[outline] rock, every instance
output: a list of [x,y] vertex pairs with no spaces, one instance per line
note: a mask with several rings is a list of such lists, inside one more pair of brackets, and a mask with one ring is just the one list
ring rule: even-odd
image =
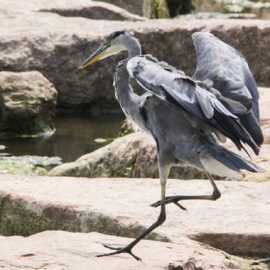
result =
[[194,0],[192,1],[196,11],[203,12],[209,12],[234,13],[248,13],[255,14],[257,18],[263,19],[267,20],[270,19],[270,3],[266,1],[256,1],[244,0],[246,1],[238,0],[213,0],[209,1],[201,0]]
[[263,129],[264,140],[264,144],[270,144],[270,125],[266,125],[268,126],[264,126]]
[[[134,237],[157,218],[160,209],[148,207],[149,205],[159,199],[160,185],[158,179],[91,179],[59,177],[29,177],[5,175],[0,175],[0,235],[28,235],[45,230],[66,230],[75,232],[87,232],[94,231],[119,236]],[[262,183],[231,181],[220,181],[218,185],[222,194],[221,198],[216,201],[186,201],[182,203],[188,208],[188,212],[184,212],[174,205],[168,205],[167,210],[167,221],[151,235],[151,239],[160,240],[169,240],[181,245],[183,236],[198,240],[233,254],[255,256],[269,256],[270,236],[269,232],[270,222],[269,216],[270,206],[270,182],[260,182]],[[170,179],[167,188],[167,195],[186,194],[210,194],[211,186],[208,181],[200,180],[183,181]]]
[[133,133],[137,131],[141,131],[140,130],[136,130],[136,129],[140,129],[139,128],[135,126],[134,122],[127,118],[123,121],[123,122],[120,128],[120,133],[119,131],[120,136],[123,136],[128,134]]
[[154,12],[154,0],[135,0],[137,1],[129,0],[102,0],[104,2],[110,3],[114,5],[118,6],[130,12],[147,18],[151,18]]
[[184,20],[204,19],[252,19],[256,18],[256,15],[251,13],[230,13],[212,12],[200,12],[196,13],[193,13],[185,15],[181,15],[177,17],[177,19]]
[[[245,178],[246,180],[259,182],[270,181],[270,145],[268,144],[267,143],[267,135],[265,132],[265,127],[263,127],[263,133],[265,137],[266,143],[263,144],[261,148],[259,156],[255,156],[255,154],[254,154],[251,155],[253,163],[254,162],[263,168],[266,171],[263,173],[255,174],[247,172],[244,174],[246,174]],[[245,157],[248,159],[248,158],[246,155]]]
[[2,155],[4,156],[0,156],[0,173],[2,174],[4,173],[20,175],[46,175],[48,172],[54,166],[61,164],[61,160],[59,157],[35,156],[24,155],[16,156],[10,156]]
[[8,137],[14,135],[34,134],[39,135],[51,135],[54,131],[54,123],[53,119],[54,117],[57,93],[52,84],[43,76],[39,72],[34,71],[30,72],[23,72],[19,73],[9,72],[0,72],[0,91],[1,95],[0,108],[1,112],[0,131],[0,137]]
[[[97,258],[96,255],[109,252],[102,244],[122,246],[128,243],[131,239],[105,235],[97,233],[74,233],[59,231],[47,231],[25,238],[17,236],[9,237],[0,237],[1,241],[0,248],[0,267],[6,269],[45,269],[49,270],[62,269],[79,269],[84,270],[89,269],[93,270],[104,269],[115,269],[119,270],[130,269],[145,269],[149,270],[166,269],[174,270],[181,269],[191,270],[194,269],[206,270],[213,269],[219,270],[224,269],[228,270],[233,269],[242,269],[238,262],[232,259],[218,250],[210,249],[183,237],[183,244],[162,243],[154,241],[142,241],[139,248],[135,248],[135,254],[142,257],[143,262],[138,261],[126,254],[122,254],[115,256]],[[162,253],[162,257],[157,255]]]
[[[49,175],[62,176],[93,177],[147,177],[151,178],[158,177],[158,170],[157,159],[156,144],[150,135],[138,132],[117,139],[112,143],[93,152],[85,155],[81,157],[74,162],[63,164],[52,169],[49,173]],[[171,169],[170,177],[183,179],[206,178],[205,174],[194,168],[175,167]]]
[[143,21],[144,18],[130,13],[123,9],[111,4],[98,1],[98,2],[86,0],[78,0],[74,2],[66,0],[39,0],[41,1],[30,0],[26,2],[23,2],[19,0],[11,0],[9,1],[4,1],[1,6],[2,9],[11,10],[16,10],[37,11],[35,12],[42,11],[56,13],[63,16],[72,17],[83,17],[91,19],[102,20],[112,20]]
[[261,87],[259,88],[260,96],[259,104],[260,110],[260,118],[261,124],[262,126],[270,124],[269,103],[270,105],[270,88]]
[[246,20],[200,20],[196,21],[158,20],[131,22],[92,20],[76,17],[64,17],[53,13],[22,11],[13,11],[8,10],[0,11],[2,21],[0,47],[1,52],[0,59],[0,70],[18,71],[33,70],[39,70],[53,83],[59,92],[58,103],[58,108],[89,108],[90,112],[96,111],[100,113],[109,112],[121,112],[120,108],[115,100],[112,84],[114,71],[117,63],[123,56],[107,59],[94,65],[84,72],[77,69],[81,61],[97,48],[105,36],[116,30],[127,29],[135,32],[136,36],[141,40],[144,52],[147,52],[182,69],[188,74],[192,74],[195,67],[195,52],[191,39],[191,33],[206,27],[219,37],[237,48],[246,56],[259,84],[264,85],[270,85],[270,73],[268,49],[270,40],[270,21]]

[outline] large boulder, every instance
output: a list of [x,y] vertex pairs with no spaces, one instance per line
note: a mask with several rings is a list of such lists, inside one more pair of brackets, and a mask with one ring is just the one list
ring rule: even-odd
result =
[[20,10],[42,12],[42,11],[56,13],[63,16],[72,17],[83,17],[91,19],[104,20],[121,20],[133,21],[144,20],[144,18],[133,14],[123,9],[111,4],[98,1],[84,0],[71,1],[67,0],[38,0],[40,1],[32,0],[27,1],[13,0],[8,1],[3,1],[1,4],[1,8],[8,11],[15,10]]
[[30,72],[22,72],[18,73],[10,72],[0,72],[0,136],[5,137],[13,135],[48,135],[53,133],[54,129],[54,117],[57,93],[57,92],[53,86],[43,75],[36,71]]
[[116,30],[125,29],[134,31],[136,36],[141,40],[144,52],[151,53],[160,59],[166,61],[190,74],[194,71],[196,61],[194,49],[191,38],[191,33],[206,27],[222,39],[239,49],[247,58],[258,82],[265,85],[270,84],[270,69],[269,65],[270,59],[270,54],[268,49],[270,41],[270,22],[253,20],[202,20],[185,21],[171,20],[155,20],[132,22],[93,20],[75,17],[64,17],[52,13],[25,11],[0,10],[0,15],[2,21],[0,47],[1,52],[0,59],[0,70],[18,71],[33,70],[39,70],[53,83],[59,92],[58,106],[69,108],[87,107],[91,110],[98,108],[98,112],[120,112],[120,108],[114,98],[114,92],[112,88],[113,75],[117,62],[124,56],[112,57],[96,64],[88,70],[82,71],[77,69],[83,59],[99,46],[104,37]]
[[[49,173],[49,175],[60,176],[94,177],[142,177],[155,178],[159,176],[157,158],[156,144],[155,143],[151,136],[144,133],[134,133],[117,139],[112,143],[93,152],[85,155],[81,157],[74,162],[62,164],[52,169]],[[186,167],[176,167],[171,169],[170,177],[173,178],[185,179],[206,178],[205,174],[194,168]]]

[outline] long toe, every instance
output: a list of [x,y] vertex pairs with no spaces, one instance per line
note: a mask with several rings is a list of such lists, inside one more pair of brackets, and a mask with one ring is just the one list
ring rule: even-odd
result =
[[124,247],[125,248],[121,248],[109,247],[111,246],[104,245],[104,247],[111,249],[116,250],[115,252],[100,254],[95,257],[102,257],[115,255],[119,254],[124,253],[130,254],[132,257],[138,261],[141,261],[141,258],[137,256],[132,252],[130,248]]
[[[178,197],[180,196],[175,196],[175,198],[172,196],[168,196],[170,197],[166,197],[165,200],[165,204],[173,203],[177,206],[182,210],[187,211],[187,209],[177,201],[181,200],[182,199]],[[161,201],[160,200],[150,205],[152,207],[159,207],[161,205]]]
[[161,205],[161,201],[158,201],[150,205],[152,207],[159,207]]
[[178,202],[177,201],[173,203],[178,206],[181,210],[187,211],[187,208],[186,208]]
[[108,245],[104,244],[103,245],[104,247],[112,250],[120,250],[123,248],[117,247],[112,247]]

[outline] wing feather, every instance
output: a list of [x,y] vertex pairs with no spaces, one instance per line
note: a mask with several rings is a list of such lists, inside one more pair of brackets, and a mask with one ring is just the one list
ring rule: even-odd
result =
[[[208,32],[196,32],[191,35],[195,46],[197,58],[197,67],[193,77],[194,79],[202,81],[209,80],[213,82],[213,87],[220,91],[221,95],[239,103],[246,108],[246,112],[244,114],[242,108],[238,111],[239,104],[235,104],[231,106],[227,103],[234,113],[238,115],[242,124],[250,134],[256,143],[260,146],[263,142],[263,137],[261,129],[259,125],[259,107],[258,102],[259,98],[259,94],[256,83],[245,58],[239,51],[217,38],[212,34]],[[253,129],[255,125],[257,129]]]
[[164,67],[157,62],[143,56],[137,56],[128,61],[127,69],[131,77],[132,77],[147,91],[162,99],[172,103],[181,108],[217,129],[226,136],[232,139],[239,149],[243,148],[242,142],[247,143],[251,146],[255,153],[258,153],[258,147],[254,142],[248,133],[240,123],[237,117],[233,114],[217,99],[215,95],[197,84],[194,80],[187,76],[164,68]]

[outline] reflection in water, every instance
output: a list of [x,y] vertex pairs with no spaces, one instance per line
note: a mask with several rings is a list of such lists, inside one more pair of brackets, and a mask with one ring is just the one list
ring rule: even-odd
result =
[[77,115],[73,116],[69,115],[64,115],[62,116],[57,116],[56,121],[55,119],[56,130],[55,134],[49,138],[21,138],[6,140],[1,140],[0,144],[6,146],[6,149],[2,150],[0,153],[3,152],[18,156],[21,155],[53,156],[57,156],[61,157],[63,162],[73,161],[84,154],[91,152],[102,146],[94,141],[97,138],[117,138],[123,118],[122,116],[104,116],[92,117]]

